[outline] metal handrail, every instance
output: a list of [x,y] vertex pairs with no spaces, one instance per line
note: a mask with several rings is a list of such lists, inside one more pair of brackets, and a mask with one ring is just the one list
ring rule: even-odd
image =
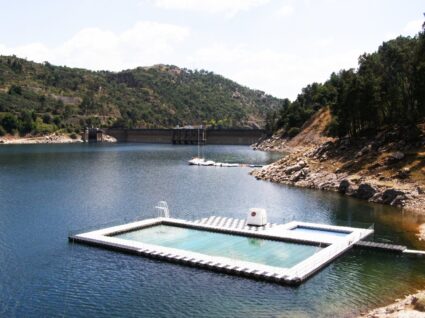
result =
[[159,201],[157,205],[156,207],[155,205],[155,209],[157,212],[157,216],[160,217],[169,218],[170,216],[170,214],[167,202],[165,201]]

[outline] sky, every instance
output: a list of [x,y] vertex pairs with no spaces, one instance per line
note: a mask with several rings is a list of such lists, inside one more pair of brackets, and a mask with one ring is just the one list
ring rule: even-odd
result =
[[424,20],[425,4],[423,0],[213,0],[75,0],[71,1],[49,0],[28,1],[22,0],[0,1],[0,55],[15,55],[29,60],[89,69],[114,71],[158,64],[171,64],[191,69],[203,69],[222,75],[250,88],[261,90],[277,97],[295,99],[303,87],[314,82],[324,82],[332,72],[357,66],[358,58],[362,53],[375,51],[382,42],[401,35],[412,36],[418,33]]

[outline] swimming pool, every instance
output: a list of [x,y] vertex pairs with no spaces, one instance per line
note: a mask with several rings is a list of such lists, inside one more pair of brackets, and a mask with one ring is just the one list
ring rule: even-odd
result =
[[[245,224],[244,219],[223,218],[216,216],[192,221],[188,221],[180,219],[159,217],[132,222],[125,224],[69,236],[69,241],[104,247],[142,256],[225,273],[284,284],[298,285],[349,249],[359,240],[374,232],[369,229],[351,228],[331,226],[294,221],[286,224],[267,224],[262,227],[253,227]],[[295,234],[290,230],[296,226],[348,232],[352,233],[346,237],[337,240],[327,237],[301,233]]]
[[246,236],[229,234],[161,224],[137,230],[115,235],[112,237],[155,245],[172,248],[214,256],[226,257],[231,259],[244,261],[278,267],[289,268],[301,262],[322,249],[318,246],[287,242],[269,240]]
[[348,231],[346,231],[325,229],[319,228],[315,228],[304,226],[297,226],[294,228],[290,230],[293,231],[297,233],[301,233],[308,234],[332,237],[345,237],[350,234],[352,233]]

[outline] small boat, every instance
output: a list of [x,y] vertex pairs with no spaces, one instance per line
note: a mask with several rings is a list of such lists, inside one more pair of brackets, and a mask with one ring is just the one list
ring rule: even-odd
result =
[[241,165],[234,163],[225,163],[217,162],[210,160],[205,160],[205,158],[202,158],[201,145],[200,140],[200,136],[199,127],[198,130],[198,155],[190,160],[188,162],[189,165],[203,166],[207,166],[228,167],[238,167]]
[[205,161],[205,160],[199,164],[202,166],[212,166],[216,163],[214,161],[210,160]]
[[[197,129],[198,133],[198,145],[197,143],[198,152],[197,156],[188,161],[189,166],[190,165],[205,166],[214,165],[214,162],[212,161],[206,161],[203,157],[202,159],[201,150],[200,134],[200,130],[199,128]],[[201,128],[203,128],[202,125]]]
[[203,158],[196,157],[192,158],[192,159],[188,161],[189,165],[201,165],[201,163],[205,162],[205,159]]
[[212,166],[216,163],[214,161],[208,160],[207,161],[203,158],[195,157],[188,161],[189,165],[207,166]]

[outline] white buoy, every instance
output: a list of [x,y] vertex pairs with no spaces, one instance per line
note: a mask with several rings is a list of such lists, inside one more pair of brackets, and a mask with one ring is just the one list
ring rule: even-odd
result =
[[249,211],[247,218],[247,225],[259,226],[263,226],[267,224],[267,213],[265,209],[261,208],[251,208]]

